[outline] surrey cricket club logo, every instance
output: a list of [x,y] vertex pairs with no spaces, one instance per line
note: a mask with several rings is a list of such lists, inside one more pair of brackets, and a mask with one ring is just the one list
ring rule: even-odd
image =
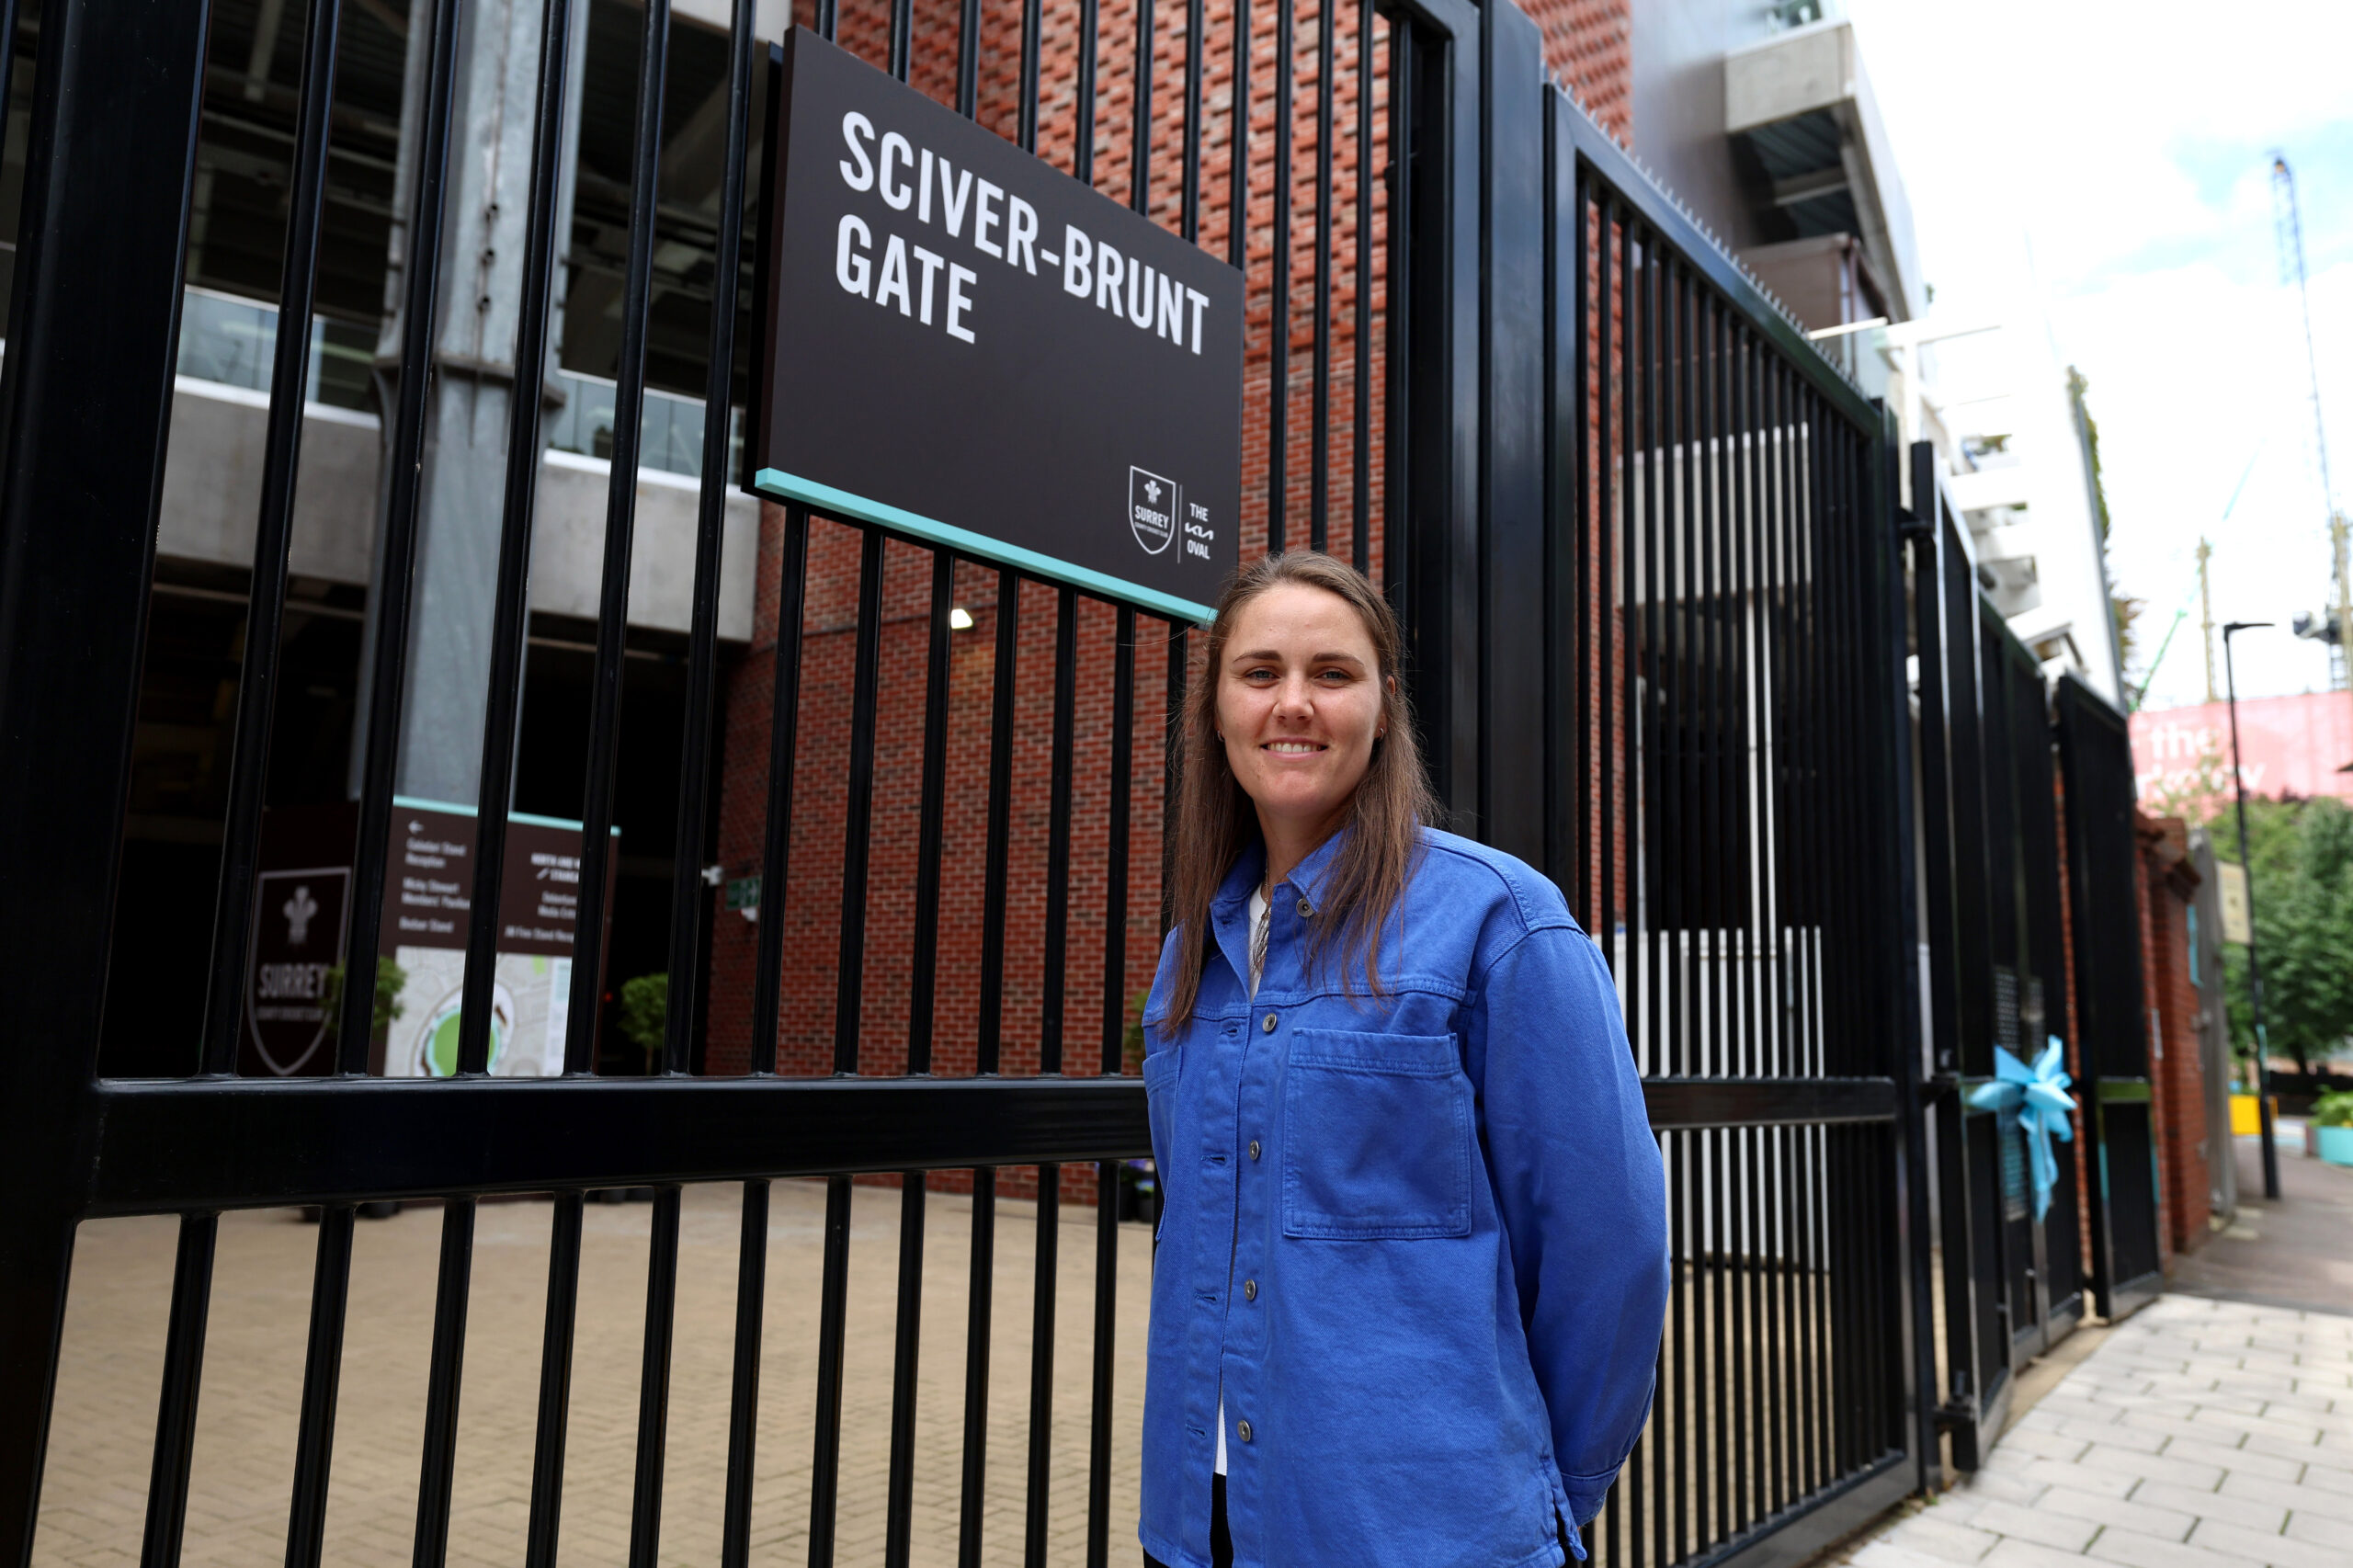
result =
[[1177,486],[1164,477],[1132,466],[1130,470],[1129,519],[1138,543],[1147,553],[1157,554],[1165,551],[1176,535],[1180,506]]
[[350,884],[347,866],[265,871],[258,876],[254,937],[247,978],[245,1022],[249,1042],[264,1071],[284,1076],[304,1071],[327,1040],[327,973],[338,957]]

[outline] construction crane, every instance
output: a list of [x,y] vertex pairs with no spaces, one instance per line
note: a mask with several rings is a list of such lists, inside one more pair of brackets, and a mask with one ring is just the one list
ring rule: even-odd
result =
[[2294,176],[2283,153],[2275,153],[2270,175],[2281,286],[2295,289],[2303,335],[2321,486],[2331,541],[2335,606],[2324,615],[2299,614],[2292,624],[2296,635],[2325,642],[2330,647],[2331,688],[2348,690],[2348,657],[2353,655],[2353,562],[2349,562],[2347,520],[2336,506],[2310,314],[2308,288]]

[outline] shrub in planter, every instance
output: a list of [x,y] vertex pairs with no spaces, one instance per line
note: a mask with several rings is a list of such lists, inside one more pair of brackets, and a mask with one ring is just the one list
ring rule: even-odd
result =
[[2312,1118],[2319,1156],[2325,1163],[2353,1167],[2353,1092],[2341,1091],[2321,1096],[2313,1105]]

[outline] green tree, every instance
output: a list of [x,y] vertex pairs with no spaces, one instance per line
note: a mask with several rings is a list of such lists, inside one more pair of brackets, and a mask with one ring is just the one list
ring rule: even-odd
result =
[[666,973],[650,973],[625,982],[620,990],[618,1025],[620,1032],[644,1052],[648,1075],[656,1072],[659,1055],[665,1044],[668,977]]
[[[406,971],[390,957],[379,956],[371,1020],[371,1039],[385,1037],[391,1022],[404,1016],[405,1007],[400,997],[407,978]],[[322,996],[326,1040],[333,1041],[339,1038],[345,972],[343,964],[333,965],[323,977]]]
[[[2273,1050],[2288,1051],[2302,1072],[2340,1047],[2353,1030],[2353,810],[2332,797],[2302,801],[2249,801],[2247,810],[2256,938],[2264,981],[2267,1032]],[[2226,987],[2233,1040],[2250,1050],[2254,1040],[2245,949],[2225,948]],[[2238,860],[2235,820],[2226,812],[2211,824],[2219,858]]]

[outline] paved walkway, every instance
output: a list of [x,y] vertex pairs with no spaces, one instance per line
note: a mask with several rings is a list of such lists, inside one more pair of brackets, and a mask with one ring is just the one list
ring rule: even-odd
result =
[[[90,1223],[79,1235],[34,1562],[45,1568],[112,1568],[139,1562],[176,1221],[140,1219]],[[190,1567],[282,1562],[316,1229],[286,1210],[224,1216],[220,1235],[183,1562]],[[441,1215],[426,1208],[358,1227],[324,1558],[338,1568],[409,1568]],[[450,1539],[451,1563],[508,1568],[523,1560],[551,1209],[544,1201],[483,1205],[477,1222]],[[627,1562],[650,1204],[586,1207],[561,1559],[582,1567]],[[664,1563],[715,1563],[723,1498],[741,1189],[689,1187],[684,1203],[660,1559]],[[773,1189],[753,1546],[760,1562],[806,1562],[824,1185],[792,1182]],[[838,1547],[843,1563],[881,1561],[895,1315],[900,1192],[857,1187],[852,1232]],[[935,1193],[927,1202],[912,1560],[922,1565],[956,1562],[969,1270],[970,1199]],[[1036,1205],[1001,1199],[997,1207],[984,1562],[1017,1564],[1023,1550]],[[1084,1563],[1096,1210],[1068,1207],[1059,1236],[1049,1562]],[[1110,1514],[1114,1562],[1132,1562],[1151,1237],[1142,1224],[1120,1226]]]
[[2007,1432],[1979,1475],[1897,1521],[1850,1556],[1855,1568],[2090,1568],[2098,1561],[2147,1568],[2347,1568],[2353,1563],[2353,1316],[2169,1294],[2127,1321]]

